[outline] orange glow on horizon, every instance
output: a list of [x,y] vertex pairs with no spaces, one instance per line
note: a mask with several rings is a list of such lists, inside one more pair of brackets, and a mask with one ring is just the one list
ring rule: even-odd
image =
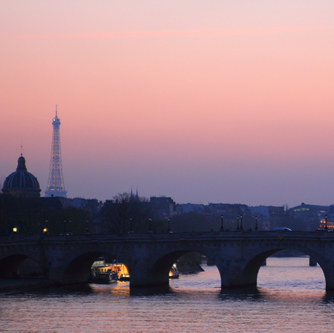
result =
[[27,39],[89,39],[120,38],[150,37],[178,36],[182,37],[191,36],[199,36],[222,35],[255,35],[272,34],[293,32],[294,33],[299,33],[313,31],[330,31],[334,29],[334,26],[303,26],[301,27],[293,27],[285,28],[281,27],[264,29],[238,29],[204,30],[175,31],[143,31],[121,32],[98,34],[66,34],[58,35],[60,34],[40,35],[22,35],[18,38]]

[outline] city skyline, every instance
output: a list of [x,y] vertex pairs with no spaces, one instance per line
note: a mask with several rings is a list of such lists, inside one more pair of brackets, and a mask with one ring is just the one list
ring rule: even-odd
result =
[[334,82],[334,44],[333,3],[329,1],[256,1],[239,4],[230,2],[178,1],[166,3],[161,1],[80,3],[73,0],[54,3],[0,2],[0,38],[4,46],[0,56],[1,111],[0,136],[0,177],[3,181],[15,169],[22,147],[28,170],[36,176],[43,191],[47,185],[50,158],[51,124],[56,103],[62,123],[61,133],[64,180],[69,197],[96,198],[103,201],[123,192],[138,188],[139,194],[146,197],[164,195],[172,197],[178,203],[196,203],[221,202],[253,205],[298,206],[301,202],[327,205],[334,204],[334,157],[331,151],[334,102],[331,95]]

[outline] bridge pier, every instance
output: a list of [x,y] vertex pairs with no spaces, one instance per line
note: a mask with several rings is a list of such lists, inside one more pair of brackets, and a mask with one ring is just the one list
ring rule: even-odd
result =
[[321,267],[323,271],[325,277],[326,285],[326,290],[334,290],[334,262],[328,261],[326,264],[318,262]]
[[163,286],[167,286],[169,285],[169,281],[168,272],[165,274],[155,274],[154,276],[150,276],[147,272],[140,271],[142,272],[137,272],[134,274],[130,274],[130,288],[140,288],[144,287]]
[[309,266],[314,267],[312,266],[317,266],[317,261],[313,258],[310,256],[309,259]]
[[158,264],[154,265],[151,257],[134,257],[129,263],[130,283],[130,287],[141,287],[164,286],[169,286],[169,270],[171,265],[167,264],[161,265]]
[[255,288],[257,284],[257,272],[249,272],[245,275],[244,264],[242,261],[237,261],[223,260],[221,265],[217,265],[218,270],[219,270],[221,278],[221,289],[238,288]]

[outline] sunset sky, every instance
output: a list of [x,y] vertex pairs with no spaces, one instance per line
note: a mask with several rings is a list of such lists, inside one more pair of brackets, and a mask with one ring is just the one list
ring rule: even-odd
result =
[[60,126],[64,179],[68,197],[96,198],[104,201],[120,193],[138,189],[140,196],[170,195],[177,203],[199,203],[218,202],[254,205],[298,205],[302,202],[313,204],[334,204],[334,1],[330,0],[254,0],[250,1],[196,0],[48,1],[0,0],[0,178],[2,182],[16,167],[22,144],[28,170],[38,178],[43,194],[46,188],[49,169],[53,118],[57,103]]

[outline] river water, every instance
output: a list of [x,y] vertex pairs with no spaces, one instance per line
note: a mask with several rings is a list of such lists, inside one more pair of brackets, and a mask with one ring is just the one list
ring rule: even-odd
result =
[[110,285],[102,285],[92,284],[83,288],[59,288],[21,293],[0,293],[0,332],[157,332],[330,332],[334,332],[334,292],[326,292],[324,276],[320,267],[308,267],[308,257],[299,258],[267,258],[267,266],[261,267],[258,277],[258,289],[254,291],[241,290],[235,291],[221,291],[220,286],[220,279],[218,271],[215,266],[202,266],[206,271],[195,275],[181,275],[178,280],[171,280],[169,289],[163,290],[135,290],[130,292],[128,282],[121,282]]

